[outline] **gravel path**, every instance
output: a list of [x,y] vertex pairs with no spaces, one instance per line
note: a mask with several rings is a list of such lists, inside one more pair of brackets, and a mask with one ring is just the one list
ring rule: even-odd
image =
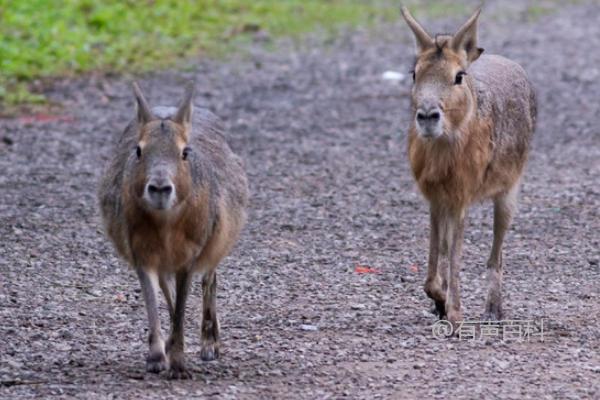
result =
[[[385,70],[409,71],[413,56],[412,38],[401,21],[372,32],[351,32],[332,43],[310,42],[299,50],[284,43],[275,53],[251,48],[248,54],[227,62],[203,61],[190,72],[160,72],[140,80],[153,104],[175,102],[187,78],[197,78],[197,106],[209,107],[226,121],[232,146],[246,161],[252,193],[249,223],[234,253],[220,267],[219,309],[222,328],[222,359],[208,364],[199,360],[200,289],[196,284],[188,313],[187,352],[195,378],[177,383],[144,372],[146,317],[136,278],[117,258],[102,233],[95,195],[98,179],[110,155],[113,140],[133,114],[133,100],[125,78],[89,79],[58,83],[50,95],[65,104],[64,118],[0,120],[0,398],[215,398],[527,398],[600,399],[600,127],[600,32],[598,3],[582,2],[534,19],[526,17],[521,2],[491,1],[482,17],[480,42],[487,52],[507,55],[524,65],[539,91],[539,125],[521,196],[520,209],[505,244],[505,311],[509,319],[545,321],[545,340],[520,341],[436,339],[430,330],[435,318],[423,290],[428,246],[428,211],[412,180],[405,151],[409,104],[409,81],[394,85],[380,78]],[[485,263],[491,243],[491,206],[487,204],[472,208],[467,229],[462,280],[464,318],[478,319],[485,300]],[[441,31],[451,31],[459,22],[456,18],[427,23]],[[375,267],[379,273],[356,273],[357,264]]]

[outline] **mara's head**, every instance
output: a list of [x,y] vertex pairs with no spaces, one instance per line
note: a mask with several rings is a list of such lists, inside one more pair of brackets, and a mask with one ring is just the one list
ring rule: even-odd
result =
[[133,86],[137,107],[137,121],[134,125],[137,132],[137,145],[132,150],[134,160],[128,185],[132,185],[133,194],[137,199],[138,203],[148,210],[158,212],[167,212],[174,209],[184,200],[188,197],[191,191],[191,171],[188,161],[191,151],[188,145],[191,127],[193,88],[193,82],[190,82],[186,88],[184,96],[178,108],[159,107],[151,109],[138,85],[134,82]]
[[467,76],[467,70],[470,64],[479,58],[484,50],[477,46],[477,25],[480,9],[476,11],[462,27],[453,35],[438,35],[432,38],[412,16],[404,6],[401,13],[416,38],[416,60],[413,72],[414,83],[412,91],[412,99],[414,126],[419,137],[425,140],[432,140],[440,138],[451,139],[461,126],[474,113],[476,106],[472,87]]

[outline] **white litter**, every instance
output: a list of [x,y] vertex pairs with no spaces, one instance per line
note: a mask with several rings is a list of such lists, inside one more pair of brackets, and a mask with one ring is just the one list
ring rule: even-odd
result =
[[300,326],[300,329],[306,331],[317,331],[318,329],[318,327],[314,325],[304,324]]
[[395,71],[387,71],[382,74],[382,79],[386,81],[395,82],[400,82],[404,80],[405,79],[405,75],[399,72]]

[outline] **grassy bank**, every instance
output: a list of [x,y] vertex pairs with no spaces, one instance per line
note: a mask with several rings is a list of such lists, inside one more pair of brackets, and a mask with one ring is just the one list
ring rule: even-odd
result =
[[[30,83],[37,79],[71,76],[94,71],[106,72],[145,71],[173,66],[177,61],[202,54],[213,56],[228,53],[239,43],[258,35],[265,37],[297,36],[316,29],[324,29],[331,32],[341,25],[368,24],[373,21],[397,19],[399,15],[397,2],[383,0],[364,1],[358,0],[135,0],[0,0],[0,108],[23,104],[44,103],[45,97],[32,93]],[[456,6],[450,1],[409,1],[404,4],[412,4],[432,15],[442,15]]]
[[26,85],[31,79],[77,74],[93,71],[143,71],[171,66],[177,61],[203,52],[212,55],[228,51],[232,44],[261,32],[272,37],[296,35],[321,27],[335,27],[341,24],[358,24],[386,14],[385,7],[375,7],[372,2],[345,0],[313,1],[295,0],[107,0],[102,1],[84,0],[0,0],[0,102],[7,104],[42,101],[41,97],[32,94]]

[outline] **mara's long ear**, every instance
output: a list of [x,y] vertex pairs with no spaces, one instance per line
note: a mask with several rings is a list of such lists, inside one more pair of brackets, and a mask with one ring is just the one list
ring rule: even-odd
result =
[[154,117],[148,104],[137,82],[133,82],[132,86],[136,100],[137,110],[137,119],[139,124],[144,124],[154,119]]
[[477,39],[478,19],[481,12],[481,6],[475,12],[469,19],[455,34],[452,39],[452,49],[459,53],[463,51],[466,53],[467,60],[471,63],[478,59],[480,55],[484,52],[484,49],[477,47],[478,37]]
[[194,85],[194,81],[190,80],[186,85],[185,89],[184,96],[174,117],[173,121],[183,125],[189,125],[191,122],[193,110]]
[[401,9],[402,15],[415,36],[417,48],[417,52],[420,53],[434,46],[434,41],[431,37],[419,23],[413,17],[404,5]]

